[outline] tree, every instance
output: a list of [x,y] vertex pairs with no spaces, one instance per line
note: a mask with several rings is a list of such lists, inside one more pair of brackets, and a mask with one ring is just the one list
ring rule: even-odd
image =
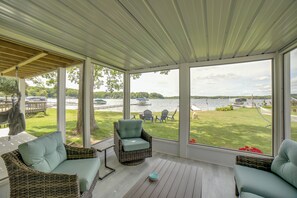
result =
[[17,83],[16,79],[4,77],[0,77],[0,84],[1,84],[0,88],[0,92],[4,93],[5,95],[9,95],[16,94],[18,91]]
[[66,91],[66,96],[73,97],[78,97],[78,90],[77,89],[67,88]]
[[[92,70],[91,81],[91,90],[98,89],[105,84],[106,88],[107,88],[106,92],[113,93],[114,91],[118,91],[123,88],[123,74],[122,72],[105,67],[97,65],[96,66],[92,65],[91,72]],[[78,107],[77,132],[80,133],[83,131],[83,114],[82,110],[83,104],[82,100],[83,96],[83,85],[79,82],[83,82],[83,67],[71,67],[67,69],[68,75],[68,79],[73,83],[79,84],[78,97]],[[52,86],[56,87],[56,82],[57,76],[56,72],[45,74],[39,77],[35,77],[30,79],[35,84],[44,86],[43,84],[44,80],[47,86]],[[98,128],[97,122],[95,121],[93,100],[94,96],[94,92],[92,90],[91,94],[90,109],[91,117],[90,121],[91,131],[93,131]],[[142,74],[133,74],[130,76],[134,79],[138,79]],[[148,98],[150,94],[146,93],[142,93],[138,95],[144,96]],[[169,70],[161,71],[160,74],[168,74]]]
[[150,93],[149,96],[150,99],[164,99],[164,96],[162,94],[156,93],[152,92],[154,93]]
[[[111,93],[115,90],[119,90],[123,88],[123,80],[122,76],[123,74],[121,72],[104,67],[100,66],[96,66],[92,65],[91,72],[92,70],[91,79],[91,90],[95,89],[99,89],[103,84],[104,86],[104,78],[106,78],[105,80],[107,89],[106,91]],[[68,79],[72,82],[80,85],[79,91],[78,106],[78,111],[77,128],[77,132],[80,133],[83,131],[83,119],[82,106],[83,108],[82,99],[83,96],[82,93],[83,88],[81,83],[78,82],[83,82],[83,77],[82,73],[83,73],[82,67],[73,67],[66,70],[69,72]],[[96,122],[94,114],[94,105],[93,103],[94,93],[92,90],[91,94],[90,109],[91,116],[89,117],[91,118],[90,122],[91,130],[92,132],[98,128],[97,122]]]
[[4,77],[0,77],[0,93],[3,93],[6,98],[6,103],[7,101],[7,96],[10,95],[16,94],[18,93],[18,89],[17,80],[13,78]]

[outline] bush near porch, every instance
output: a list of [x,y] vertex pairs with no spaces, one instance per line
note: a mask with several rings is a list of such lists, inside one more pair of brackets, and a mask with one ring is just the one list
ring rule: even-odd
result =
[[[232,111],[199,111],[198,119],[191,119],[191,133],[190,138],[195,139],[197,144],[203,144],[217,147],[221,147],[238,150],[240,148],[246,146],[251,146],[256,147],[262,150],[264,154],[270,155],[272,151],[271,150],[272,139],[271,126],[266,126],[269,124],[262,118],[260,116],[255,109],[250,109],[244,108],[242,109],[236,109]],[[99,127],[92,135],[92,143],[94,143],[113,136],[113,122],[116,121],[122,117],[122,113],[116,112],[103,112],[95,111],[95,117],[98,123]],[[150,133],[154,137],[178,141],[178,129],[179,125],[178,120],[179,115],[177,114],[174,121],[169,120],[165,123],[156,122],[152,123],[147,120],[144,124],[144,129]],[[47,116],[27,119],[27,132],[35,136],[40,136],[46,133],[52,132],[56,130],[56,109],[48,109]],[[77,110],[66,110],[66,127],[67,143],[71,142],[81,146],[83,138],[75,133]],[[292,123],[292,139],[297,140],[297,123]],[[154,112],[154,115],[160,115],[161,113]],[[137,118],[138,113],[132,113]],[[271,119],[271,116],[264,116],[268,119]]]

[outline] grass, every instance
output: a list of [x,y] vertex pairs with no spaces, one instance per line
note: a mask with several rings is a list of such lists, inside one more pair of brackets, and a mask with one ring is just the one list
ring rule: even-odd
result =
[[[240,108],[242,109],[236,109],[232,111],[209,111],[199,112],[199,119],[191,122],[191,138],[195,138],[198,143],[217,147],[221,147],[233,149],[237,150],[241,147],[248,146],[256,147],[263,151],[263,153],[270,155],[272,154],[272,132],[270,124],[262,118],[260,116],[255,109]],[[271,116],[266,116],[266,118],[271,120]]]
[[[204,111],[198,112],[198,119],[191,120],[191,129],[190,138],[195,138],[198,143],[217,147],[221,147],[238,150],[240,147],[244,147],[245,145],[259,148],[266,154],[271,155],[272,135],[271,126],[259,115],[255,109],[236,109],[232,111]],[[56,109],[47,109],[47,116],[38,116],[26,119],[27,129],[26,131],[35,136],[40,136],[57,130],[56,115]],[[92,133],[91,139],[92,143],[108,138],[113,136],[113,122],[114,122],[122,118],[122,113],[116,112],[100,112],[98,110],[95,114],[95,118],[100,128]],[[154,137],[178,141],[179,114],[177,113],[174,121],[169,120],[165,123],[153,122],[146,121],[144,124],[144,129]],[[77,145],[82,145],[82,136],[76,134],[75,127],[76,129],[77,110],[66,110],[66,129],[67,143],[74,143]],[[292,139],[297,140],[297,123],[292,123]],[[154,112],[154,116],[162,114]],[[267,119],[271,119],[271,116],[266,116]],[[136,115],[138,113],[131,113]]]
[[[57,130],[57,113],[56,109],[49,108],[47,111],[47,115],[41,117],[41,113],[36,116],[32,117],[26,119],[26,131],[31,134],[38,137],[43,135],[47,133],[50,133]],[[115,112],[95,112],[95,118],[99,126],[99,128],[91,134],[91,138],[92,143],[94,143],[113,136],[113,122],[117,120],[122,118],[122,114]],[[74,143],[75,145],[82,146],[82,134],[77,134],[76,130],[77,116],[77,110],[66,110],[66,137],[67,143]]]

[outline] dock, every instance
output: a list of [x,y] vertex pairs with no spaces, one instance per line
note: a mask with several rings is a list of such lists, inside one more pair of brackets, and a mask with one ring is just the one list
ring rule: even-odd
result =
[[[29,114],[33,114],[41,112],[46,113],[47,106],[47,102],[45,101],[26,101],[25,104],[25,111],[26,115]],[[12,106],[12,103],[0,103],[0,112],[4,112],[9,110]]]

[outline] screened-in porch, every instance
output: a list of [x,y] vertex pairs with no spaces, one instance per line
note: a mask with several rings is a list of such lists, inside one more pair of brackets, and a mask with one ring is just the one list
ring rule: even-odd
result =
[[[8,140],[9,122],[0,122],[1,154],[14,150],[20,144],[60,130],[64,144],[80,148],[100,148],[106,144],[114,144],[115,121],[123,120],[142,121],[142,127],[152,138],[152,156],[138,166],[126,166],[119,162],[118,157],[113,148],[107,149],[107,160],[103,152],[98,152],[101,162],[99,176],[110,171],[104,167],[105,161],[116,171],[97,183],[93,192],[93,197],[123,197],[161,159],[203,168],[201,197],[235,197],[234,190],[233,169],[238,155],[271,158],[277,156],[279,148],[284,139],[297,140],[296,76],[297,56],[297,2],[292,0],[275,1],[205,0],[128,1],[124,0],[110,1],[7,1],[0,2],[1,15],[0,30],[0,68],[1,78],[11,80],[17,79],[18,87],[22,95],[20,102],[20,110],[25,116],[26,130]],[[14,99],[1,81],[0,94],[0,112],[7,112],[12,106]],[[9,183],[6,168],[1,160],[0,197],[9,197]],[[162,193],[166,188],[159,187]]]

